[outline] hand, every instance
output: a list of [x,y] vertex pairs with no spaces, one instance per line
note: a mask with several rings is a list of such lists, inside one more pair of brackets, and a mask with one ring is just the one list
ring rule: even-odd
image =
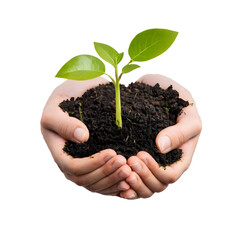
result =
[[66,99],[73,97],[79,97],[88,89],[98,86],[100,84],[105,84],[109,82],[103,78],[99,78],[91,80],[78,82],[72,80],[68,80],[54,90],[47,102],[42,114],[41,123],[41,131],[55,161],[68,180],[69,179],[80,186],[83,186],[89,190],[95,192],[108,195],[118,195],[122,190],[126,190],[131,187],[123,180],[131,175],[131,168],[126,164],[126,160],[123,156],[117,155],[115,151],[111,149],[104,150],[90,157],[81,158],[74,158],[68,155],[62,150],[67,139],[76,142],[84,142],[88,140],[89,136],[89,132],[86,126],[79,120],[69,116],[58,107],[59,103]]
[[177,124],[169,127],[161,131],[156,138],[156,145],[161,153],[166,153],[176,148],[180,148],[183,152],[182,159],[165,168],[160,167],[155,160],[146,152],[140,152],[135,156],[129,158],[128,163],[133,172],[125,181],[132,187],[119,195],[127,199],[130,194],[131,196],[133,189],[137,194],[136,198],[141,197],[146,198],[151,196],[156,192],[160,192],[167,188],[168,184],[176,182],[180,177],[189,167],[198,141],[202,126],[200,117],[197,110],[196,105],[189,91],[174,81],[166,77],[159,75],[146,75],[137,81],[152,85],[159,83],[161,87],[165,89],[173,84],[173,88],[179,92],[180,98],[187,100],[192,104],[185,108],[183,113],[177,118]]

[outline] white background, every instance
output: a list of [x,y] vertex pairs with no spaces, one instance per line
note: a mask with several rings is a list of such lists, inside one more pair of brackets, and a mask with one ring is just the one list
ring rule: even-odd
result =
[[[238,1],[205,0],[199,1],[124,0],[118,1],[83,1],[79,0],[57,1],[8,0],[0,2],[0,22],[1,26],[0,49],[0,101],[1,114],[0,134],[1,138],[0,191],[0,240],[27,239],[165,239],[240,239],[239,227],[240,217],[239,197],[240,169],[239,142],[239,98],[240,22]],[[169,50],[158,58],[146,63],[142,63],[142,68],[126,76],[121,82],[126,84],[147,73],[160,73],[174,79],[192,92],[203,121],[203,131],[190,168],[176,183],[168,187],[165,191],[150,198],[131,201],[91,193],[66,180],[54,162],[40,132],[40,118],[43,107],[52,90],[63,81],[53,77],[64,63],[74,56],[80,54],[95,54],[93,45],[94,41],[106,43],[125,53],[132,38],[141,31],[154,27],[175,30],[180,32],[175,42]],[[126,53],[124,63],[129,61]]]

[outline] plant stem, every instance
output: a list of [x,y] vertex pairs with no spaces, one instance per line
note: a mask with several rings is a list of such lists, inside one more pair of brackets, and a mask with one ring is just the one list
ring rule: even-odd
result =
[[109,77],[112,81],[114,85],[114,87],[116,83],[114,79],[109,75],[105,73],[105,75]]
[[121,105],[120,90],[120,86],[119,81],[118,81],[115,86],[115,91],[116,107],[116,124],[120,130],[121,127],[122,129],[122,124],[121,109]]
[[82,105],[80,101],[79,105],[79,109],[80,119],[83,123],[82,111],[81,108]]
[[120,86],[120,78],[118,76],[118,66],[116,66],[115,69],[116,84],[115,85],[115,93],[116,109],[116,124],[120,130],[122,128],[122,124],[121,107],[121,103]]

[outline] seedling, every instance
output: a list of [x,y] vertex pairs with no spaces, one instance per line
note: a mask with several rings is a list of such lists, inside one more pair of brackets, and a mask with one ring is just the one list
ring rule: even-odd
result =
[[120,75],[119,73],[118,64],[123,60],[124,53],[118,53],[115,49],[108,45],[102,43],[94,42],[95,49],[99,56],[104,60],[109,63],[114,67],[115,71],[115,76],[113,77],[106,73],[105,72],[105,66],[103,62],[98,58],[90,55],[79,55],[73,58],[66,63],[59,71],[56,76],[56,77],[74,80],[87,80],[91,79],[96,78],[104,74],[108,76],[113,83],[115,88],[116,110],[116,124],[118,128],[122,128],[121,104],[120,91],[120,81],[123,75],[129,73],[134,70],[140,67],[140,66],[136,64],[131,64],[134,62],[142,62],[150,60],[160,55],[168,49],[172,44],[177,36],[178,32],[173,31],[165,29],[149,29],[137,34],[131,42],[128,51],[129,56],[130,60],[122,69]]

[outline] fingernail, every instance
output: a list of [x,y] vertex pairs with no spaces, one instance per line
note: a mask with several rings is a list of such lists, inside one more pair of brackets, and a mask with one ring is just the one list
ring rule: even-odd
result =
[[132,193],[127,196],[128,199],[132,199],[136,198],[136,194],[134,193]]
[[120,197],[124,198],[125,199],[133,199],[137,198],[137,197],[136,193],[129,193],[126,195],[123,191],[121,194],[120,192]]
[[167,136],[161,136],[158,140],[158,146],[160,150],[161,153],[166,153],[171,150],[171,139]]
[[81,128],[76,128],[73,135],[76,141],[80,143],[84,142],[85,138],[85,134],[86,135],[84,130]]
[[138,173],[139,172],[142,170],[142,167],[139,162],[136,161],[136,162],[129,166],[134,170],[134,171]]

